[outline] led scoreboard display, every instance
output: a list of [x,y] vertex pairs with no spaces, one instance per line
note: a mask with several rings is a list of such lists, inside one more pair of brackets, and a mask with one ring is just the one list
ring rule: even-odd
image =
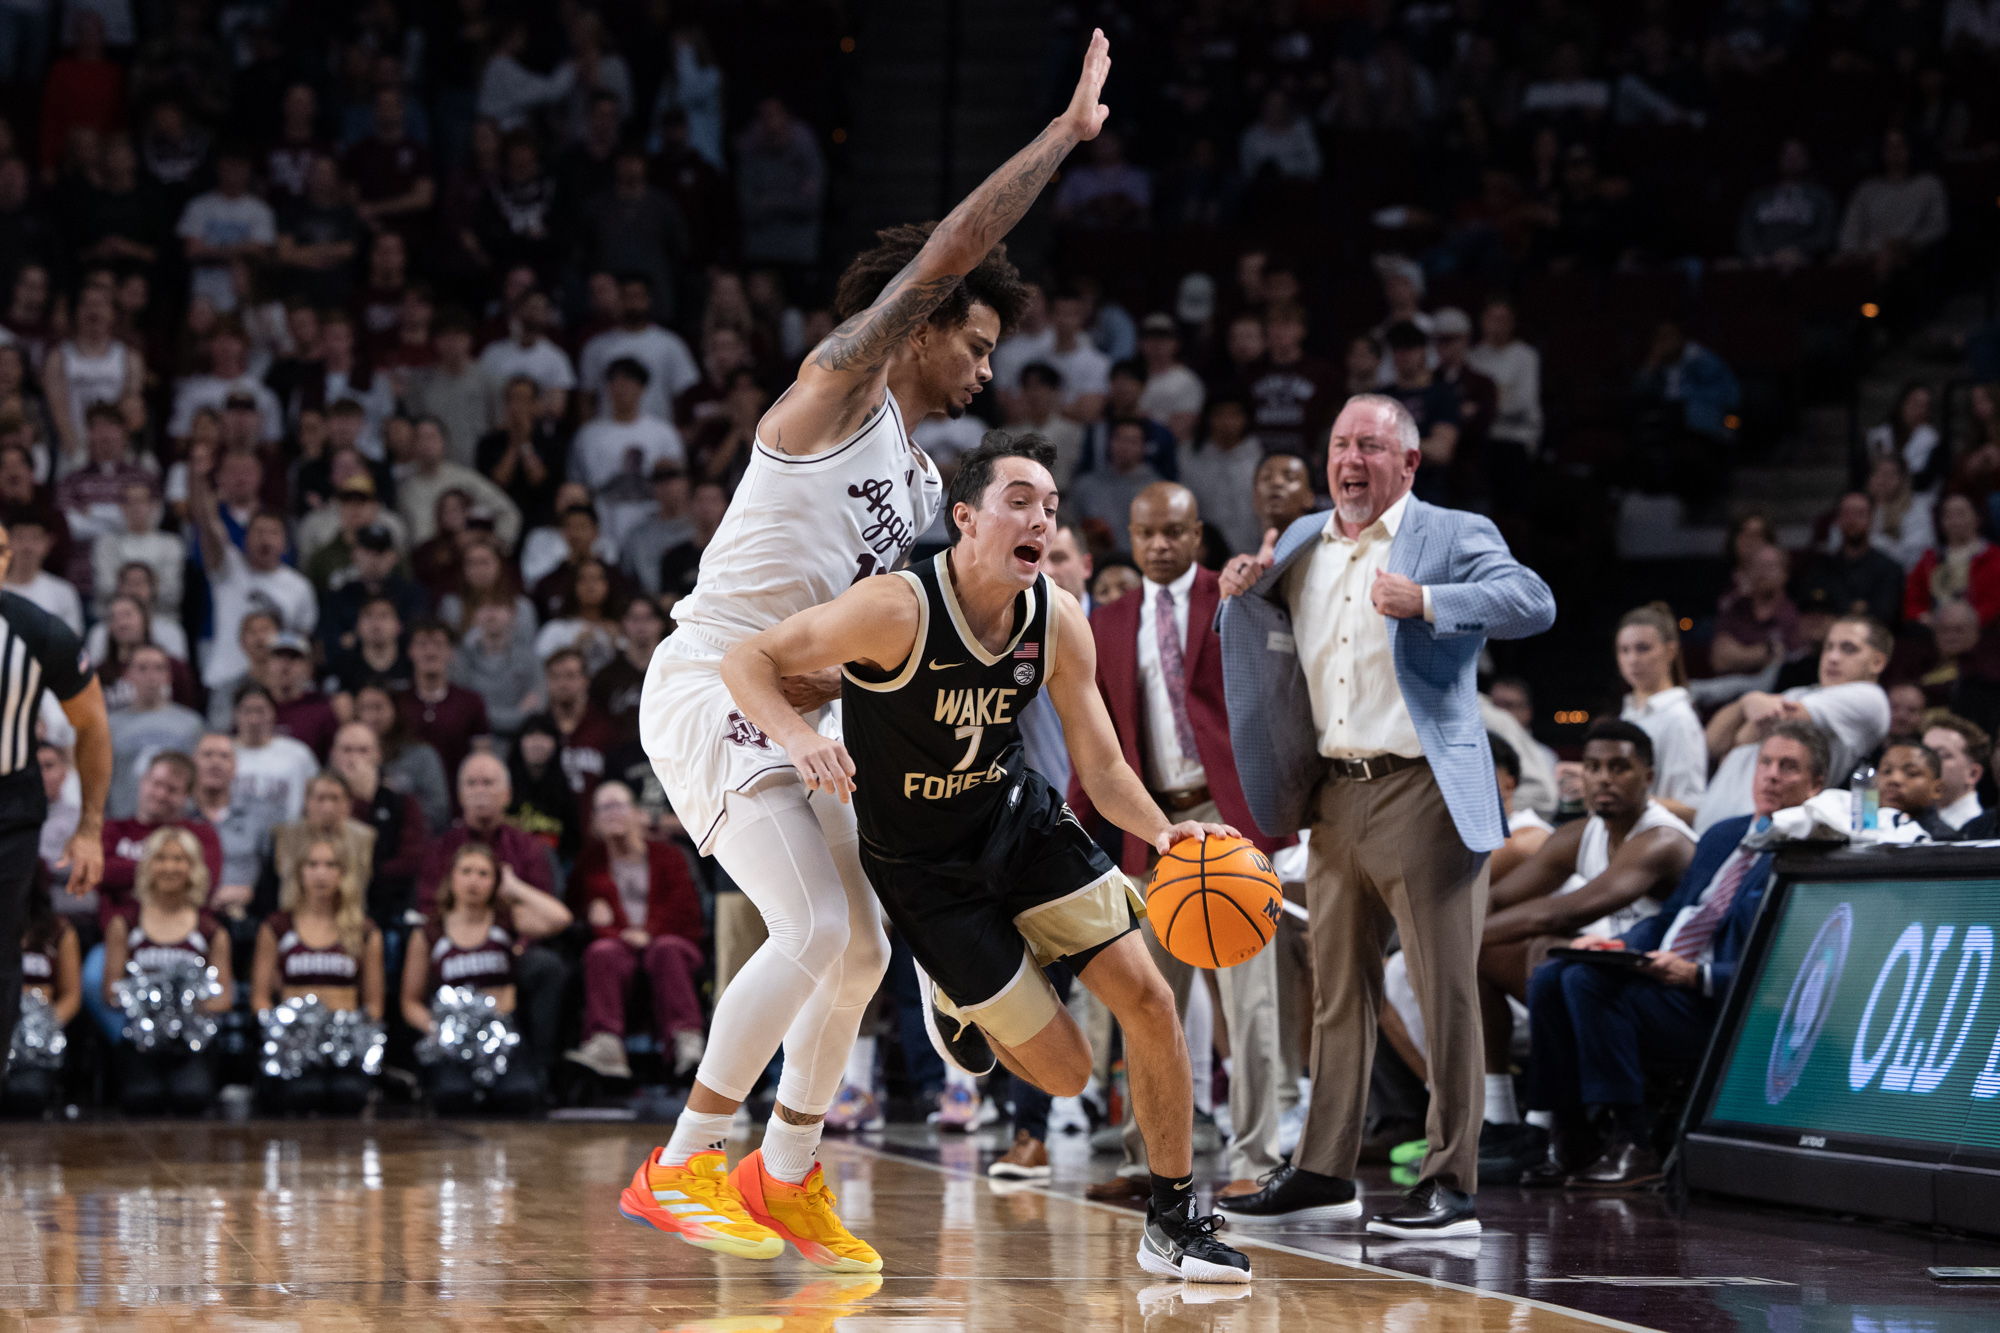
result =
[[1684,1151],[1691,1186],[1784,1202],[2000,1233],[2000,958],[2000,851],[1930,847],[1787,855],[1709,1050],[1695,1096]]

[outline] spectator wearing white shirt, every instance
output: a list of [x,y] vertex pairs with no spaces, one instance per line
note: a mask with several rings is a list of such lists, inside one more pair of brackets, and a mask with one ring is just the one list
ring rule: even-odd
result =
[[1610,106],[1611,88],[1607,81],[1587,75],[1584,70],[1584,55],[1581,46],[1572,40],[1557,45],[1551,54],[1548,75],[1527,84],[1523,90],[1521,108],[1523,115],[1599,117]]
[[136,563],[148,569],[158,593],[157,599],[148,597],[147,605],[169,615],[179,612],[182,593],[182,574],[188,551],[181,537],[159,530],[162,506],[149,483],[135,480],[123,485],[120,507],[122,530],[100,532],[91,545],[93,605],[101,615],[111,596],[119,591],[125,568]]
[[437,530],[435,514],[438,498],[451,489],[464,492],[473,506],[483,508],[492,515],[494,533],[505,548],[511,549],[521,533],[521,514],[509,495],[489,479],[472,468],[446,458],[448,443],[444,423],[436,416],[424,416],[415,422],[411,461],[396,470],[398,508],[406,524],[410,546],[426,542]]
[[546,293],[532,287],[517,297],[510,317],[510,337],[489,344],[480,354],[480,364],[494,383],[503,385],[516,376],[530,378],[541,388],[543,417],[553,420],[561,418],[567,409],[569,393],[578,383],[571,357],[545,335],[554,324],[553,309]]
[[1901,129],[1891,129],[1883,135],[1882,174],[1862,181],[1851,197],[1841,230],[1839,248],[1842,254],[1872,262],[1879,278],[1885,280],[1905,266],[1920,252],[1942,240],[1948,228],[1948,201],[1940,178],[1929,172],[1912,173],[1910,144]]
[[499,43],[482,70],[477,95],[477,108],[481,117],[491,117],[503,133],[525,126],[538,110],[567,100],[574,86],[576,73],[574,65],[566,61],[546,76],[528,69],[520,60],[529,43],[526,23],[512,19],[504,29]]
[[320,769],[312,748],[294,738],[275,734],[276,703],[268,688],[253,680],[239,685],[232,701],[236,746],[236,773],[230,803],[263,810],[274,824],[295,821],[303,814],[305,789]]
[[1239,165],[1242,176],[1248,181],[1268,170],[1285,179],[1303,181],[1318,180],[1323,166],[1321,153],[1309,119],[1297,110],[1288,94],[1274,88],[1265,94],[1259,119],[1243,131],[1239,147]]
[[1758,745],[1781,721],[1809,721],[1828,732],[1832,747],[1831,782],[1844,783],[1860,758],[1873,752],[1890,731],[1891,710],[1887,694],[1877,682],[1895,644],[1890,631],[1864,614],[1837,618],[1830,627],[1820,656],[1819,685],[1797,687],[1778,695],[1754,691],[1724,707],[1709,721],[1706,736],[1710,757],[1719,760],[1697,814],[1696,831],[1703,834],[1718,821],[1749,813]]
[[190,298],[206,298],[217,312],[235,311],[238,297],[229,266],[238,259],[254,263],[264,258],[275,241],[275,217],[269,205],[249,192],[252,166],[248,153],[238,147],[224,147],[217,158],[217,189],[190,199],[180,218],[175,232],[183,241],[191,270]]
[[1085,329],[1090,310],[1087,297],[1070,289],[1059,294],[1051,305],[1051,325],[1054,336],[1045,354],[1037,358],[1052,366],[1061,377],[1060,414],[1085,426],[1102,418],[1109,391],[1111,360],[1096,348]]
[[1933,492],[1943,480],[1945,455],[1937,450],[1942,438],[1932,422],[1933,396],[1929,386],[1917,380],[1903,384],[1890,418],[1871,428],[1865,436],[1865,446],[1870,458],[1894,453],[1902,458],[1911,475],[1913,488],[1920,492]]
[[1481,341],[1466,352],[1467,365],[1495,382],[1498,406],[1488,439],[1513,445],[1529,460],[1537,454],[1543,429],[1543,417],[1540,396],[1540,357],[1537,349],[1517,338],[1517,319],[1511,302],[1502,297],[1488,300],[1481,317]]
[[239,320],[232,315],[218,318],[208,337],[209,373],[182,378],[176,383],[173,407],[168,424],[168,434],[178,440],[185,440],[191,432],[195,413],[204,406],[221,414],[235,396],[247,394],[253,399],[258,421],[258,443],[277,443],[284,435],[282,409],[274,392],[248,370],[248,338]]
[[1180,343],[1178,326],[1170,313],[1156,312],[1146,316],[1140,327],[1139,350],[1148,370],[1145,385],[1137,406],[1145,416],[1164,423],[1183,445],[1192,443],[1206,397],[1202,379],[1179,360]]
[[702,380],[702,373],[685,341],[652,320],[654,296],[652,280],[644,274],[630,273],[619,278],[620,317],[618,326],[592,338],[583,348],[578,371],[585,415],[603,417],[611,410],[604,401],[606,374],[618,360],[633,360],[645,368],[648,377],[639,409],[646,415],[664,421],[673,420],[673,401]]
[[6,570],[3,587],[8,591],[24,598],[65,623],[80,637],[84,631],[83,607],[76,589],[69,583],[46,572],[43,567],[52,545],[52,535],[33,511],[16,515],[5,527],[12,549],[12,559]]
[[1692,705],[1676,622],[1662,604],[1633,609],[1622,618],[1615,640],[1617,667],[1629,690],[1623,701],[1620,718],[1642,728],[1652,741],[1654,778],[1649,792],[1677,817],[1690,824],[1707,788],[1708,753],[1702,725]]
[[242,674],[247,665],[239,640],[240,622],[253,606],[262,606],[277,615],[283,629],[310,636],[318,621],[318,601],[311,583],[298,571],[281,564],[288,540],[282,516],[259,510],[248,520],[244,548],[239,551],[230,541],[208,480],[209,459],[199,456],[190,460],[189,508],[209,580],[213,633],[202,672],[203,682],[212,688]]
[[587,423],[576,433],[568,459],[572,479],[586,483],[603,507],[614,543],[645,518],[654,505],[650,480],[654,467],[663,461],[686,467],[686,452],[679,434],[667,420],[642,410],[651,377],[647,367],[634,359],[623,356],[609,364],[603,381],[607,414]]
[[[115,587],[100,609],[101,619],[90,628],[84,644],[94,664],[102,665],[111,653],[114,631],[121,642],[140,642],[149,639],[182,663],[191,661],[186,633],[177,615],[161,614],[156,590],[159,586],[155,568],[134,560],[119,568]],[[174,592],[178,598],[181,565],[176,563]],[[127,625],[118,623],[127,612],[134,618]]]
[[1938,754],[1940,761],[1939,817],[1955,829],[1963,829],[1984,811],[1977,791],[1991,757],[1992,739],[1978,724],[1942,708],[1924,713],[1921,732],[1923,744]]

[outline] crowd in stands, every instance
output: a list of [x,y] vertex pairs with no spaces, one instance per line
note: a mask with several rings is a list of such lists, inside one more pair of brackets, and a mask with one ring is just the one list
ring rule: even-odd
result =
[[[27,975],[81,1031],[63,1087],[9,1075],[8,1106],[35,1110],[116,1070],[96,1092],[136,1110],[199,1111],[247,1068],[255,1012],[308,989],[388,1022],[390,1070],[409,1072],[439,985],[469,983],[515,1014],[526,1058],[493,1088],[434,1075],[424,1093],[441,1109],[525,1110],[601,1092],[570,1077],[687,1079],[703,1052],[705,1007],[760,939],[754,909],[685,836],[637,739],[640,685],[756,448],[756,422],[829,329],[840,11],[820,0],[567,4],[8,0],[0,16],[0,507],[13,555],[5,585],[83,633],[110,703],[115,762],[99,891],[69,899],[53,866],[79,802],[64,719],[47,709],[40,754],[51,809]],[[914,431],[945,472],[992,427],[1054,443],[1069,535],[1050,550],[1050,575],[1098,607],[1157,587],[1133,549],[1134,503],[1161,480],[1194,493],[1207,569],[1325,503],[1324,436],[1350,393],[1387,393],[1420,425],[1422,499],[1488,510],[1563,598],[1570,670],[1530,681],[1533,644],[1498,662],[1486,710],[1516,835],[1495,859],[1488,1074],[1507,1076],[1510,1003],[1536,1011],[1533,942],[1670,900],[1699,833],[1755,811],[1762,748],[1787,728],[1827,786],[1874,762],[1884,802],[1941,839],[1977,827],[2000,704],[2000,390],[2000,333],[1974,337],[1963,374],[1906,387],[1886,420],[1857,435],[1853,485],[1801,550],[1752,512],[1730,533],[1726,587],[1713,607],[1572,606],[1605,586],[1577,567],[1613,484],[1724,505],[1732,466],[1771,443],[1815,388],[1814,364],[1851,371],[1869,328],[1927,310],[1982,238],[2000,159],[2000,18],[1972,0],[1651,0],[1618,10],[1561,1],[1096,3],[1061,6],[1051,61],[1101,24],[1117,49],[1112,122],[1050,189],[1055,241],[972,415]],[[982,1097],[930,1054],[902,951],[833,1116],[846,1129],[879,1125],[888,1085],[950,1128],[980,1123]],[[226,985],[220,1051],[177,1061],[108,1058],[124,1035],[107,987],[139,949],[179,950],[215,966]],[[1295,1132],[1303,978],[1292,947],[1279,975],[1278,1103]],[[1581,673],[1626,688],[1586,743],[1536,710]],[[337,1077],[268,1092],[273,1109],[352,1111],[380,1091]],[[1054,1109],[1057,1128],[1111,1115],[1109,1056],[1087,1099]],[[1393,976],[1385,1036],[1420,1076],[1422,1044],[1399,1024]],[[1563,829],[1609,822],[1617,849]]]

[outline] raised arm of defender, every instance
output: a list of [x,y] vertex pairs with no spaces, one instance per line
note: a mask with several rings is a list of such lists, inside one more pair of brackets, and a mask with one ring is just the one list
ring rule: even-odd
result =
[[766,415],[768,438],[775,447],[808,454],[839,441],[857,427],[880,401],[890,358],[1024,215],[1075,144],[1095,138],[1109,112],[1098,99],[1110,67],[1108,41],[1101,30],[1094,31],[1070,105],[1039,136],[996,171],[943,219],[917,256],[887,284],[871,306],[847,319],[807,356],[793,389]]

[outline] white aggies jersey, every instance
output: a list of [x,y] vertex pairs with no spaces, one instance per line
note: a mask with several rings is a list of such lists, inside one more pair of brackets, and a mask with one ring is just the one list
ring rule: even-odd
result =
[[831,601],[860,578],[895,571],[934,518],[942,500],[942,481],[926,456],[911,443],[893,393],[885,392],[883,405],[843,443],[815,455],[794,458],[770,449],[758,438],[733,501],[701,561],[695,590],[675,606],[674,621],[715,646],[726,648],[805,609]]

